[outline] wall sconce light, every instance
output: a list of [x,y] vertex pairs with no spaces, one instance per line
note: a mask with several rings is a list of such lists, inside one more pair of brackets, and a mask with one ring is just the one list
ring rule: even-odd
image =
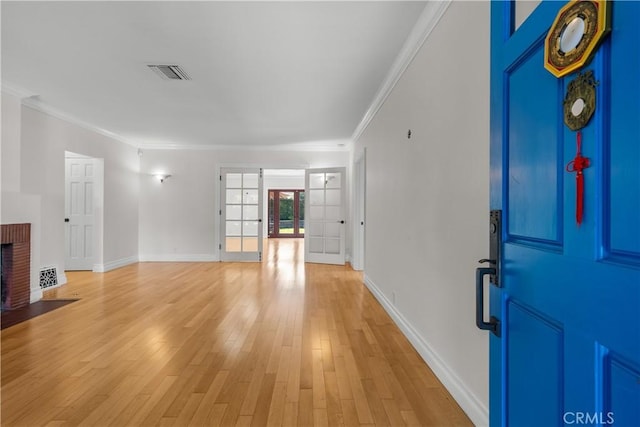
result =
[[162,173],[156,173],[152,175],[160,182],[162,183],[168,178],[172,176],[170,174]]

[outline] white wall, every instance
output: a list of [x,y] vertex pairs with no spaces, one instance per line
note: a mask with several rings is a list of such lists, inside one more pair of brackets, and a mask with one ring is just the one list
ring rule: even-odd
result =
[[[288,169],[348,166],[349,153],[345,151],[327,152],[293,151],[227,150],[145,150],[141,158],[140,193],[140,247],[139,252],[141,261],[210,261],[219,259],[218,245],[219,241],[219,167],[260,167],[268,169]],[[173,175],[162,184],[150,175],[157,171],[164,171]]]
[[[101,159],[97,162],[97,171],[104,179],[103,198],[104,205],[96,207],[98,215],[102,217],[103,231],[102,250],[98,252],[96,270],[103,271],[137,261],[138,241],[138,226],[139,160],[136,149],[119,141],[23,105],[20,99],[3,93],[3,109],[8,102],[10,114],[2,115],[3,136],[2,145],[3,160],[2,211],[2,222],[32,222],[32,265],[36,274],[43,267],[55,267],[59,274],[59,282],[65,282],[62,272],[64,268],[64,189],[65,181],[64,166],[65,150]],[[37,278],[32,277],[32,291],[39,291]],[[10,137],[5,140],[4,127],[10,129]],[[5,170],[7,162],[18,164]]]
[[19,191],[20,164],[20,144],[21,104],[19,98],[2,91],[1,100],[2,128],[1,131],[1,170],[0,174],[2,191],[10,192],[15,192]]
[[[366,246],[365,279],[367,284],[399,323],[414,345],[476,424],[488,424],[488,335],[475,328],[474,272],[478,260],[488,255],[489,179],[489,2],[453,2],[379,111],[355,145],[354,152],[357,156],[366,146]],[[411,139],[406,138],[408,128],[412,131]]]
[[[22,108],[20,98],[2,91],[2,136],[0,148],[1,166],[1,171],[0,223],[4,224],[21,223],[31,223],[31,266],[30,281],[31,293],[30,298],[32,303],[42,298],[42,292],[39,286],[39,278],[41,243],[41,222],[40,218],[41,206],[41,195],[26,194],[20,193],[20,180],[21,154],[20,145]],[[64,276],[60,275],[60,281],[64,281]]]

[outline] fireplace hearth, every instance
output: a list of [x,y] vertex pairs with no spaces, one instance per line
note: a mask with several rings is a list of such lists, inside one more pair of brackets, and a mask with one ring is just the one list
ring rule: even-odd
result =
[[2,283],[2,310],[9,310],[19,308],[30,304],[30,271],[31,267],[30,244],[30,224],[3,224],[0,231]]

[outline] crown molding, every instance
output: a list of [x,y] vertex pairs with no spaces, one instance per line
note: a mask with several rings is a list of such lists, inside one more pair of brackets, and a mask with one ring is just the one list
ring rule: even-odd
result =
[[84,129],[118,141],[138,149],[157,150],[231,151],[276,151],[319,152],[349,152],[354,144],[351,139],[342,139],[271,145],[255,145],[205,144],[152,143],[134,142],[115,133],[82,120],[73,115],[53,107],[39,99],[39,95],[13,84],[2,82],[1,92],[17,97],[21,100],[22,105],[80,127]]
[[143,150],[180,150],[203,151],[261,151],[316,152],[349,152],[353,145],[352,140],[334,140],[332,141],[325,141],[302,143],[283,144],[271,145],[235,145],[213,144],[209,145],[164,143],[140,143],[136,146]]
[[73,115],[52,107],[39,99],[39,95],[33,92],[16,85],[3,81],[1,88],[2,92],[15,96],[21,100],[22,105],[72,124],[76,125],[82,128],[96,133],[134,147],[137,147],[137,144],[115,133],[82,120]]
[[22,104],[27,107],[67,122],[78,126],[84,129],[118,141],[130,146],[137,148],[138,145],[120,135],[82,120],[73,115],[52,107],[33,96],[22,99]]
[[35,95],[34,93],[23,88],[3,81],[1,85],[1,91],[7,94],[11,95],[20,99],[29,98]]
[[352,141],[357,141],[369,125],[392,91],[424,43],[438,23],[453,0],[444,0],[442,1],[429,1],[422,12],[394,62],[385,80],[379,89],[372,103],[352,135]]

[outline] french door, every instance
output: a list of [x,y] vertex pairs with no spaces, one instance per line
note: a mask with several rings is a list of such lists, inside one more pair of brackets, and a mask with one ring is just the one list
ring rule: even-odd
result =
[[307,169],[305,175],[306,210],[305,221],[305,262],[337,264],[343,265],[345,261],[345,211],[344,207],[345,199],[345,168],[327,168],[323,169]]
[[[501,272],[497,285],[490,285],[490,315],[484,317],[490,336],[490,422],[492,426],[541,426],[586,425],[640,426],[640,126],[640,58],[640,1],[616,1],[612,8],[612,32],[598,50],[593,60],[582,71],[592,71],[597,83],[595,113],[582,132],[582,154],[591,159],[590,167],[584,170],[584,194],[580,197],[576,177],[567,166],[577,154],[577,134],[563,124],[563,100],[569,84],[578,76],[576,72],[558,79],[544,68],[544,39],[558,12],[565,2],[544,1],[516,31],[513,22],[515,1],[492,1],[491,71],[491,209],[502,211],[501,254],[497,259]],[[576,220],[577,201],[584,200],[584,215],[581,225]],[[578,16],[571,23],[578,23],[587,18]]]
[[263,207],[262,184],[263,180],[261,168],[222,168],[220,177],[221,187],[221,203],[220,218],[221,227],[220,260],[225,261],[260,261],[262,257],[263,243],[262,211]]
[[304,237],[304,214],[305,194],[304,190],[268,190],[268,214],[269,218],[268,229],[268,236],[280,238],[285,237],[299,238]]

